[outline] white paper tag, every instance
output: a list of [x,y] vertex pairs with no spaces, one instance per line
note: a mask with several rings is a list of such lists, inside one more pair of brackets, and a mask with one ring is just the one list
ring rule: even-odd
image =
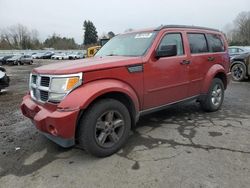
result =
[[146,38],[150,38],[152,35],[152,33],[138,33],[140,34],[136,34],[135,39]]

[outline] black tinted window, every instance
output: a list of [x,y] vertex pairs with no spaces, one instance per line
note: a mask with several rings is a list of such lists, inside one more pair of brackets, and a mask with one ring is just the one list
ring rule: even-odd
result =
[[204,34],[202,34],[192,33],[188,34],[188,36],[190,47],[191,53],[201,53],[208,52],[208,47],[206,39]]
[[220,36],[213,34],[207,34],[207,38],[209,45],[211,53],[212,52],[221,52],[225,51],[224,45],[220,37]]
[[158,48],[159,49],[161,49],[162,46],[172,45],[176,45],[177,49],[177,55],[182,55],[184,54],[183,45],[182,38],[180,33],[173,33],[169,34],[166,34],[163,38]]

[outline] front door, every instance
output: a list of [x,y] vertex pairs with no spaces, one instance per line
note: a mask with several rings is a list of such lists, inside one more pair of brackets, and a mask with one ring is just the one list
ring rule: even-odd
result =
[[170,57],[163,57],[158,59],[154,58],[144,65],[144,101],[143,110],[149,109],[174,102],[179,101],[187,97],[188,85],[189,81],[188,80],[188,65],[189,61],[187,59],[187,55],[185,52],[182,37],[182,33],[167,33],[163,36],[159,45],[157,49],[161,49],[161,46],[172,45],[177,45],[177,55]]

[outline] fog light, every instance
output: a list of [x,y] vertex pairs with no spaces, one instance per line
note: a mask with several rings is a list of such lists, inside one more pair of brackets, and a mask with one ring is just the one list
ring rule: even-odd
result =
[[53,125],[49,125],[48,130],[52,135],[57,136],[58,134],[57,130],[56,129]]

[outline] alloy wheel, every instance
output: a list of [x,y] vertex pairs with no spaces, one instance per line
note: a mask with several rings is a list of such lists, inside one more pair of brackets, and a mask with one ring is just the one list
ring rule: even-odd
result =
[[216,84],[213,89],[211,95],[212,95],[211,97],[211,101],[214,106],[216,106],[220,105],[220,104],[222,100],[222,94],[223,90],[222,92],[223,89],[220,84]]
[[108,111],[104,113],[103,113],[97,120],[95,128],[95,138],[98,145],[104,148],[110,148],[114,146],[119,141],[123,134],[125,128],[125,124],[124,119],[120,113],[116,111]]

